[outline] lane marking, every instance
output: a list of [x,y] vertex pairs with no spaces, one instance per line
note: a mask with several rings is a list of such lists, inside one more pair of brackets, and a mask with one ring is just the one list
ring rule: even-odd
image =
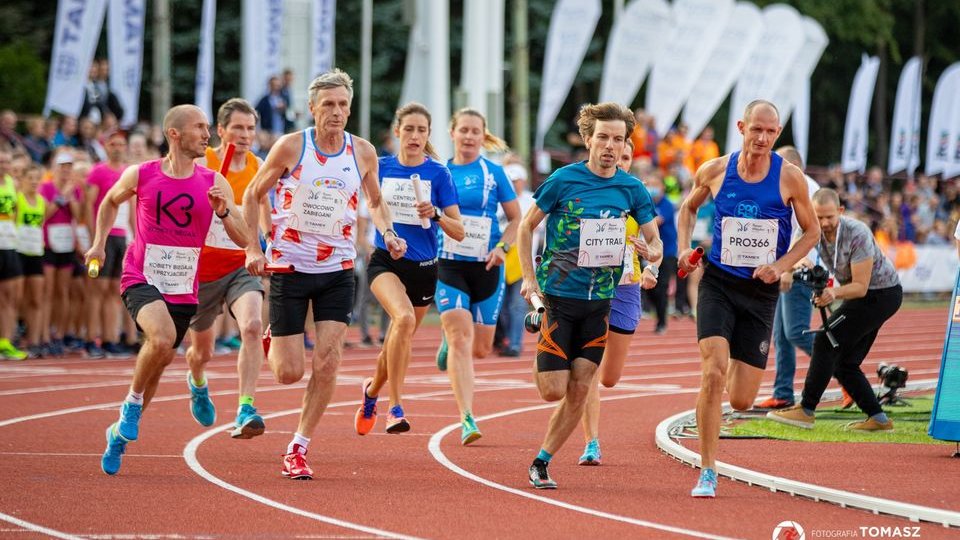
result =
[[30,531],[45,534],[57,538],[68,540],[83,540],[82,537],[76,536],[63,532],[52,529],[26,521],[4,513],[0,512],[0,519]]

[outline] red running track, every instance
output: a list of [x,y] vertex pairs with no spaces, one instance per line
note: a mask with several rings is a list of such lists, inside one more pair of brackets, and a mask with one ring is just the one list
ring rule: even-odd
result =
[[[542,404],[531,382],[532,340],[523,359],[491,358],[477,362],[476,412],[484,437],[471,447],[460,447],[458,429],[444,430],[459,420],[446,375],[437,371],[432,360],[439,336],[436,328],[423,328],[416,338],[404,402],[413,430],[403,435],[384,435],[382,419],[373,434],[359,438],[352,429],[361,379],[371,374],[377,349],[347,349],[333,402],[313,439],[309,457],[317,479],[300,483],[280,478],[280,457],[295,427],[304,384],[278,386],[264,369],[256,404],[267,419],[266,435],[247,441],[232,440],[225,432],[236,408],[235,359],[224,356],[213,359],[207,374],[219,415],[215,429],[199,427],[189,416],[184,362],[180,357],[166,372],[155,401],[144,415],[140,440],[129,445],[120,474],[108,478],[99,469],[105,427],[114,420],[130,379],[133,360],[60,359],[0,364],[0,478],[0,537],[168,538],[337,537],[407,536],[429,538],[624,538],[706,537],[769,538],[780,521],[797,521],[810,537],[868,537],[872,527],[893,527],[888,533],[918,526],[923,538],[958,538],[958,531],[790,496],[722,479],[716,500],[694,500],[688,496],[697,474],[659,451],[654,444],[654,428],[664,418],[694,407],[700,373],[692,322],[675,320],[665,336],[654,335],[651,321],[641,322],[622,382],[617,388],[603,391],[601,438],[605,461],[602,467],[577,467],[583,439],[578,432],[555,458],[550,471],[561,487],[553,493],[530,489],[525,471],[539,447],[552,406]],[[788,441],[722,441],[721,461],[796,480],[958,512],[958,461],[949,458],[953,445],[807,444]],[[883,331],[864,369],[871,375],[880,361],[894,361],[910,369],[911,381],[937,377],[946,319],[943,309],[902,311]],[[761,397],[767,396],[773,377],[772,356]],[[807,362],[802,356],[796,380],[802,382]]]

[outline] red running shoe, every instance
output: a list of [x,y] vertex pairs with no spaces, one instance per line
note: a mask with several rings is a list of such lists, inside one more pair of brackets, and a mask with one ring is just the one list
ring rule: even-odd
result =
[[305,455],[306,451],[299,445],[294,445],[294,452],[283,455],[283,465],[281,473],[285,477],[297,480],[311,480],[313,477],[313,472],[306,462]]

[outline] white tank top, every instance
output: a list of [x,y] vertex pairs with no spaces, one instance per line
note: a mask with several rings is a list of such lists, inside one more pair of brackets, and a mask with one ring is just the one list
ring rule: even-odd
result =
[[361,177],[354,151],[352,135],[345,132],[343,146],[338,153],[330,155],[321,153],[315,145],[313,127],[303,131],[303,150],[299,161],[289,174],[281,178],[278,184],[272,218],[271,245],[268,249],[268,260],[281,264],[293,264],[298,272],[316,274],[352,269],[356,255],[353,232],[357,218],[358,194]]

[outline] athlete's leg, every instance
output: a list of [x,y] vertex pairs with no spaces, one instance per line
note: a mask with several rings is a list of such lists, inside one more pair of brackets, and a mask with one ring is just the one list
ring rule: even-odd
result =
[[[316,326],[316,333],[317,339],[313,355],[313,366],[311,376],[306,388],[303,400],[303,406],[298,424],[297,433],[309,439],[323,415],[336,387],[336,378],[341,359],[343,340],[347,326],[345,322],[333,321],[317,321]],[[271,356],[273,351],[271,346]]]
[[719,443],[719,435],[721,420],[721,406],[724,388],[726,383],[729,358],[729,343],[724,337],[715,336],[705,338],[699,341],[699,345],[701,356],[701,385],[696,408],[696,415],[702,460],[702,468],[715,468],[716,453]]

